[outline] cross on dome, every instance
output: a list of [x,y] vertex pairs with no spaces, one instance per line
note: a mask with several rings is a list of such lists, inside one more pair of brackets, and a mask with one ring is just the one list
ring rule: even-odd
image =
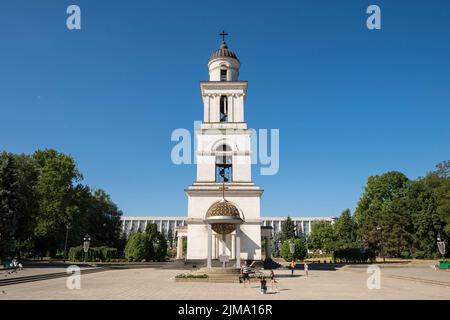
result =
[[226,43],[225,42],[225,36],[226,36],[230,35],[223,30],[219,35],[222,36],[222,42]]

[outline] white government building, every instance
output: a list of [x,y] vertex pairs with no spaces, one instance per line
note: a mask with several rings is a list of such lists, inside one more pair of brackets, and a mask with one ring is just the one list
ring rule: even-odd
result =
[[[131,233],[136,232],[142,232],[145,230],[147,223],[156,223],[158,231],[163,233],[167,236],[169,233],[169,228],[173,237],[177,237],[177,227],[187,227],[187,218],[180,216],[122,216],[122,227],[123,231],[127,236]],[[298,232],[300,231],[307,236],[308,236],[311,230],[312,223],[315,221],[327,221],[333,224],[337,218],[331,217],[291,217],[291,218],[296,226]],[[283,217],[261,217],[261,226],[272,227],[273,232],[281,232],[281,222],[286,220],[287,216]]]
[[[187,251],[185,256],[187,260],[206,260],[207,267],[211,267],[212,260],[229,261],[235,268],[240,268],[242,260],[262,260],[261,238],[271,239],[272,229],[276,231],[280,230],[283,217],[260,218],[260,200],[263,190],[252,182],[251,167],[251,132],[244,119],[244,106],[247,95],[247,81],[239,80],[240,62],[234,52],[230,50],[223,39],[219,49],[212,54],[208,62],[209,80],[200,82],[200,88],[203,105],[203,120],[200,127],[195,131],[197,144],[196,155],[196,181],[185,189],[188,200],[188,217],[123,217],[124,233],[143,231],[148,222],[156,223],[159,230],[167,234],[169,230],[178,237],[177,248],[177,258],[182,258],[182,239],[187,236]],[[331,218],[300,218],[293,218],[299,230],[308,235],[311,229],[311,223],[316,220],[327,220],[334,222]]]

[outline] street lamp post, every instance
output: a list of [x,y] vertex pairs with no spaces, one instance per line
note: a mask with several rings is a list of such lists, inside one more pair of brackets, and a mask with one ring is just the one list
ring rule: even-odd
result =
[[381,250],[383,261],[383,263],[385,263],[384,246],[383,238],[382,233],[382,228],[383,227],[379,226],[376,228],[379,232],[380,230],[380,240]]
[[66,260],[67,252],[67,248],[68,236],[70,227],[70,223],[69,222],[66,226],[66,233],[65,240],[64,251],[63,262],[67,261]]
[[291,240],[289,244],[289,248],[292,258],[293,261],[296,258],[294,257],[295,251],[295,243],[292,241]]
[[84,236],[83,243],[84,259],[84,261],[86,261],[87,255],[88,253],[91,240],[90,236],[88,234]]
[[444,260],[446,251],[445,241],[442,241],[441,237],[439,232],[437,238],[437,243],[438,249],[440,253],[442,256],[442,260]]
[[289,249],[292,257],[291,268],[291,273],[292,277],[294,275],[295,259],[295,244],[292,240],[290,241],[289,242]]

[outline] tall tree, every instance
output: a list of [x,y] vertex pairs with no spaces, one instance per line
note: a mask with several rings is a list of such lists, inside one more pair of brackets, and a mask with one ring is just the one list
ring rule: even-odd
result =
[[412,234],[411,211],[410,204],[407,196],[393,200],[385,204],[382,211],[381,218],[382,220],[380,224],[383,227],[379,230],[380,240],[380,252],[382,256],[398,257],[405,256],[410,256],[411,252]]
[[0,258],[14,255],[16,241],[18,204],[19,200],[18,191],[18,184],[17,171],[15,165],[13,156],[8,153],[4,152],[0,154]]
[[35,234],[42,254],[48,253],[53,257],[56,253],[57,249],[62,249],[64,242],[67,225],[73,221],[79,213],[79,208],[75,205],[74,192],[74,184],[83,178],[77,169],[73,158],[67,155],[59,153],[54,150],[45,150],[43,151],[36,151],[33,156],[38,165],[40,173],[36,186],[36,190],[39,203],[39,209],[40,213],[37,219]]
[[91,232],[96,235],[96,240],[100,245],[117,246],[121,233],[121,219],[122,213],[111,199],[109,195],[102,189],[96,189],[92,196],[92,206],[91,213],[89,217],[90,225],[93,230]]
[[35,226],[36,218],[39,213],[38,208],[38,203],[35,191],[35,187],[39,174],[38,169],[34,160],[31,156],[23,154],[18,155],[14,155],[14,160],[17,172],[17,176],[18,186],[17,190],[18,194],[17,225],[17,231],[16,236],[19,256],[21,251],[27,253],[32,251],[34,246],[33,237],[33,233]]
[[145,233],[147,235],[152,248],[153,248],[153,252],[150,257],[152,260],[161,261],[165,260],[167,256],[167,251],[168,247],[167,245],[167,241],[163,233],[157,231],[157,227],[156,224],[152,223],[147,225]]
[[416,257],[427,257],[438,256],[436,241],[438,233],[449,243],[450,239],[450,185],[449,168],[450,162],[446,161],[438,165],[436,171],[428,173],[425,177],[419,179],[413,183],[410,199],[412,210],[413,238],[414,242],[413,244]]
[[290,217],[288,215],[287,219],[281,222],[281,241],[283,242],[287,240],[296,238],[296,227],[294,223]]
[[335,235],[336,241],[336,247],[339,249],[345,249],[357,247],[360,245],[356,243],[357,239],[357,226],[353,218],[349,209],[347,209],[342,212],[340,216],[337,220],[334,226]]
[[311,233],[308,239],[308,248],[315,250],[321,250],[328,253],[332,252],[335,248],[335,238],[333,225],[332,225],[327,221],[317,221],[312,223],[312,228]]
[[358,202],[355,214],[355,218],[359,226],[359,234],[365,245],[380,252],[380,245],[383,238],[381,234],[383,231],[388,229],[382,223],[388,223],[388,216],[383,216],[384,206],[388,205],[393,200],[404,197],[408,194],[411,183],[405,175],[396,171],[391,171],[379,176],[370,176],[365,187],[363,194]]

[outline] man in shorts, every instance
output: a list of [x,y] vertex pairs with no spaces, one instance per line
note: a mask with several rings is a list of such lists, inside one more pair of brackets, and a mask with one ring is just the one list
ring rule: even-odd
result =
[[246,282],[247,280],[250,286],[250,277],[251,267],[249,266],[247,260],[246,263],[242,266],[241,271],[243,280],[244,288],[246,287]]

